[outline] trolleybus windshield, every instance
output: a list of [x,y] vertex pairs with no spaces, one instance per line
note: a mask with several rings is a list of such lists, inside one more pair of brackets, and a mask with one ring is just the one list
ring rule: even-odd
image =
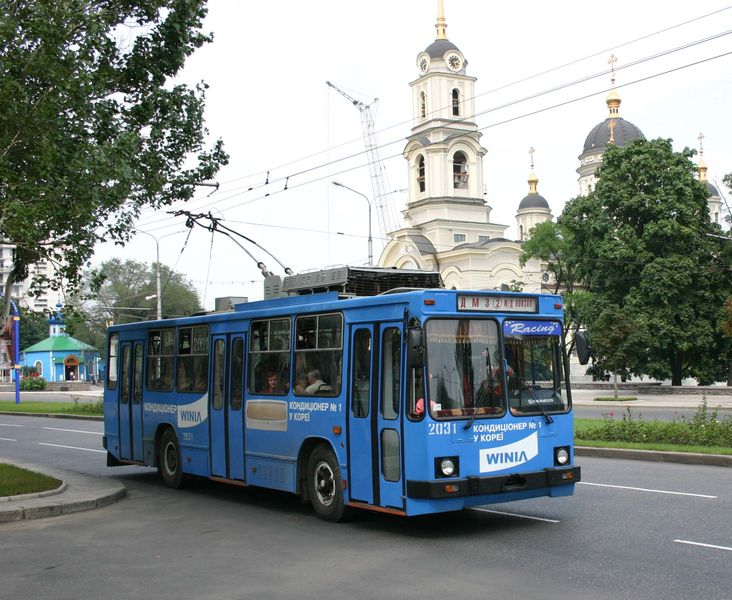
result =
[[507,366],[509,406],[511,413],[518,415],[535,414],[545,412],[566,412],[569,408],[566,392],[561,323],[553,321],[507,320],[502,324],[505,343],[505,353]]
[[496,321],[488,319],[429,319],[426,324],[427,352],[430,410],[433,418],[468,417],[486,415],[499,415],[505,412],[502,389],[498,329]]

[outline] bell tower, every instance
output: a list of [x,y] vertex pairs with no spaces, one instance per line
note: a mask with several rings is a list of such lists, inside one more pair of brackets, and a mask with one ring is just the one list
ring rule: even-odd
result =
[[412,81],[413,126],[403,153],[409,168],[409,200],[404,215],[407,226],[422,227],[427,237],[434,243],[444,245],[439,220],[488,223],[490,210],[483,198],[483,157],[486,151],[480,144],[481,135],[475,122],[474,87],[476,79],[467,74],[467,61],[463,54],[446,36],[446,24],[442,0],[438,0],[437,37],[426,49],[417,55],[418,78]]

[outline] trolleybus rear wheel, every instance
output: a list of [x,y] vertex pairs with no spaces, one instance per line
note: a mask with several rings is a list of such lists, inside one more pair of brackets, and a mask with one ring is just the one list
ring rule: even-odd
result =
[[339,521],[343,518],[345,510],[342,480],[338,463],[333,451],[329,448],[321,445],[315,448],[308,461],[308,495],[314,510],[320,518],[330,521]]
[[169,429],[163,433],[160,444],[158,462],[158,471],[164,483],[172,488],[178,488],[182,486],[183,478],[180,449],[177,438],[173,430]]

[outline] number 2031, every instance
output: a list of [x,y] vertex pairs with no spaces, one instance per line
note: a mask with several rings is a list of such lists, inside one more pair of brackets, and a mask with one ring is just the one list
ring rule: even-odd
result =
[[429,423],[429,427],[428,432],[429,435],[450,435],[456,433],[456,423]]

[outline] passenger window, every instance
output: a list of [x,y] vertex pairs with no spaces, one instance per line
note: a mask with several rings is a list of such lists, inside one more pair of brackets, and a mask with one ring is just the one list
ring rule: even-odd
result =
[[110,336],[109,340],[108,363],[107,384],[108,390],[114,390],[117,388],[118,368],[119,334],[115,333]]
[[201,393],[206,391],[208,386],[208,326],[203,326],[196,327],[180,328],[178,332],[178,341],[176,387],[178,392],[196,392]]
[[130,395],[130,374],[131,360],[130,345],[124,345],[122,353],[122,367],[120,376],[121,380],[120,397],[120,402],[123,404],[128,404]]
[[172,391],[175,353],[175,329],[165,329],[163,330],[153,330],[149,332],[147,348],[147,389],[153,391]]
[[133,379],[134,383],[133,392],[133,404],[141,404],[142,400],[143,376],[143,348],[142,343],[135,344],[134,368]]
[[399,411],[400,374],[401,360],[401,334],[399,329],[391,327],[384,330],[383,339],[382,384],[382,396],[381,411],[384,418],[392,420],[397,418]]
[[341,389],[342,357],[342,314],[325,314],[297,318],[296,323],[295,368],[295,394],[303,395],[335,396],[340,394]]
[[369,413],[370,385],[371,375],[371,332],[366,329],[359,329],[354,336],[353,351],[352,394],[352,412],[355,417],[367,417]]
[[252,322],[250,333],[249,393],[256,394],[285,395],[289,390],[290,361],[291,341],[291,322],[288,318]]
[[225,349],[224,339],[217,339],[214,344],[213,366],[212,407],[216,410],[221,410],[223,407],[224,391],[224,371]]
[[408,415],[410,419],[417,420],[424,418],[425,412],[425,400],[424,367],[411,369],[409,376],[409,406]]
[[395,482],[400,480],[400,450],[399,435],[396,430],[385,428],[381,434],[381,469],[383,477],[387,481]]
[[244,344],[242,338],[235,338],[232,345],[232,351],[230,377],[230,405],[233,410],[237,410],[241,409],[243,398],[243,379],[244,371],[243,364]]

